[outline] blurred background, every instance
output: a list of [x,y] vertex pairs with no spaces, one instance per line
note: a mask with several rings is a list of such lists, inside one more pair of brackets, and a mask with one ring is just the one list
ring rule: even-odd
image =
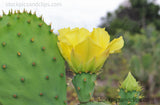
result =
[[[99,74],[96,84],[96,87],[94,95],[93,100],[102,101],[106,100],[110,101],[114,105],[116,104],[111,99],[117,98],[118,94],[117,90],[120,82],[123,81],[130,70],[135,77],[143,87],[143,94],[146,100],[139,103],[139,105],[160,105],[160,0],[44,0],[22,0],[0,0],[0,10],[2,10],[4,10],[7,14],[10,9],[23,11],[24,8],[29,11],[29,10],[36,11],[37,15],[40,16],[43,14],[44,21],[48,24],[52,23],[52,27],[55,33],[59,32],[56,30],[66,27],[72,27],[70,28],[79,27],[84,27],[92,31],[92,27],[105,27],[106,31],[108,31],[111,36],[111,39],[118,37],[122,35],[125,41],[125,45],[121,52],[121,53],[110,55],[105,64],[103,68],[103,72]],[[78,101],[77,96],[73,87],[71,83],[71,79],[74,75],[67,66],[67,82],[68,86],[67,90],[68,92],[67,96],[69,105],[75,105]],[[0,16],[3,13],[0,11]]]

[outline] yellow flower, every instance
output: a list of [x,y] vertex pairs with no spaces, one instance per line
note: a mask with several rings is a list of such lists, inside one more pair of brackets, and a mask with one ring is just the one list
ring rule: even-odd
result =
[[68,63],[73,70],[73,71],[77,73],[80,72],[89,72],[94,73],[100,70],[100,69],[103,65],[105,61],[109,55],[110,54],[120,51],[121,48],[123,47],[124,43],[122,36],[118,38],[113,40],[110,43],[110,37],[108,33],[109,32],[106,32],[104,28],[94,28],[92,32],[89,32],[87,29],[83,28],[79,29],[79,28],[70,29],[70,28],[59,29],[58,43],[57,43],[61,53],[62,53],[62,55]]

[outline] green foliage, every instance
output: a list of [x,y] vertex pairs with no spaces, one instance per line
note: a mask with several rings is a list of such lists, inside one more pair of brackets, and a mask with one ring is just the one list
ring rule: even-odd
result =
[[130,65],[131,69],[132,70],[136,72],[139,72],[141,68],[140,67],[140,62],[138,57],[134,55],[133,55],[131,59]]
[[159,39],[160,41],[159,31],[156,31],[155,27],[152,25],[148,25],[145,31],[142,30],[143,34],[139,34],[132,36],[128,32],[127,35],[126,40],[128,40],[132,42],[132,44],[127,45],[125,51],[127,51],[130,57],[129,58],[130,64],[129,66],[136,78],[141,81],[146,89],[148,88],[150,92],[146,92],[149,96],[153,94],[155,92],[159,85],[159,81],[156,81],[160,79],[158,75],[158,74],[160,70],[160,65],[159,67],[160,59],[160,55],[159,57],[160,49],[160,44]]
[[43,21],[41,17],[38,17],[34,14],[28,13],[25,11],[21,14],[18,10],[18,13],[15,12],[13,15],[11,11],[8,15],[3,15],[0,19],[0,44],[1,42],[0,49],[0,67],[1,65],[0,72],[0,103],[4,105],[66,105],[66,91],[65,68],[64,61],[61,56],[57,46],[57,36],[52,33],[51,26],[49,26]]
[[[133,55],[130,60],[130,69],[137,79],[143,82],[146,82],[148,77],[148,73],[146,72],[145,71],[142,67],[142,65],[140,59],[137,57],[139,56]],[[149,64],[149,66],[150,66],[150,65]]]
[[129,0],[129,1],[131,5],[129,7],[129,3],[127,6],[120,6],[116,11],[112,13],[108,13],[107,16],[102,18],[103,21],[102,22],[99,26],[101,27],[105,27],[108,32],[112,35],[116,34],[116,30],[118,29],[122,29],[124,31],[128,31],[135,34],[136,33],[141,33],[141,28],[145,29],[147,25],[152,24],[154,24],[156,28],[156,29],[160,29],[160,22],[159,20],[160,16],[159,12],[160,10],[160,6],[156,4],[152,1],[149,2],[148,0]]
[[89,102],[92,96],[94,91],[95,81],[97,76],[95,75],[97,74],[82,73],[80,74],[76,74],[73,79],[72,82],[75,88],[78,95],[79,101],[82,102]]
[[[134,31],[135,32],[139,32],[139,30],[138,23],[136,21],[132,20],[131,20],[127,17],[122,18],[124,19],[117,18],[113,21],[111,22],[110,27],[110,28],[108,27],[106,27],[106,30],[110,33],[115,34],[116,30],[117,29],[121,28],[121,29],[130,31],[130,32]],[[111,28],[111,30],[109,29]]]
[[147,69],[151,70],[153,68],[151,68],[153,60],[152,56],[150,55],[152,54],[144,54],[142,57],[142,64],[144,68],[144,70],[149,70]]

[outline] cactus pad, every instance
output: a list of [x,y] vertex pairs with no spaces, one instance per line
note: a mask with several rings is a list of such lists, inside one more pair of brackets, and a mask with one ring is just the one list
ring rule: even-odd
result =
[[65,72],[64,61],[59,52],[57,45],[57,36],[52,33],[51,26],[46,24],[42,19],[42,17],[38,17],[30,12],[28,14],[25,10],[22,14],[19,11],[14,13],[10,12],[6,15],[0,16],[0,67],[0,103],[3,105],[66,105],[66,87]]
[[96,77],[97,77],[96,74],[82,73],[80,74],[76,74],[73,79],[72,82],[78,95],[78,98],[80,102],[89,102],[91,98],[93,95],[95,85]]
[[120,100],[119,101],[119,105],[137,105],[141,96],[140,95],[142,88],[138,83],[131,73],[129,71],[128,75],[121,85],[120,88],[119,92],[119,96]]

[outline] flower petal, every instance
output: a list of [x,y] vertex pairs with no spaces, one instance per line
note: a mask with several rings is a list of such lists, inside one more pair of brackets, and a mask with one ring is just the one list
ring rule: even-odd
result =
[[110,42],[108,48],[110,51],[110,53],[114,53],[119,51],[124,45],[124,41],[121,35],[120,37],[115,39],[111,41],[111,44]]
[[65,59],[66,60],[69,62],[70,62],[70,57],[71,49],[72,47],[63,42],[57,42],[57,44],[59,48],[60,51]]
[[67,33],[71,31],[70,26],[69,28],[65,28],[58,30],[58,31],[60,35],[61,36],[65,36],[66,34]]
[[68,32],[69,34],[71,30],[69,29],[71,28],[64,28],[59,30],[58,29],[59,35],[58,36],[58,40],[69,45],[71,45],[71,42],[67,39],[66,35]]
[[96,56],[96,60],[95,67],[96,68],[95,71],[92,72],[100,71],[99,70],[101,69],[109,55],[109,49],[108,49],[103,52],[98,56]]
[[92,34],[91,33],[91,38],[98,44],[104,48],[106,48],[109,43],[110,39],[110,37],[108,33],[108,32],[105,31],[105,28],[94,28]]
[[98,45],[89,37],[88,38],[77,45],[75,47],[75,54],[76,52],[79,56],[82,62],[85,63],[89,61],[91,59],[97,55],[99,55],[102,51],[103,53],[104,49]]
[[86,39],[86,36],[87,38],[90,34],[90,33],[87,29],[83,28],[79,29],[80,28],[76,28],[72,29],[68,34],[67,32],[65,36],[69,42],[73,45],[73,47],[77,45],[79,43]]
[[74,71],[77,73],[80,71],[82,71],[83,68],[82,67],[83,65],[79,58],[81,58],[75,53],[74,49],[72,49],[71,54],[71,60]]

